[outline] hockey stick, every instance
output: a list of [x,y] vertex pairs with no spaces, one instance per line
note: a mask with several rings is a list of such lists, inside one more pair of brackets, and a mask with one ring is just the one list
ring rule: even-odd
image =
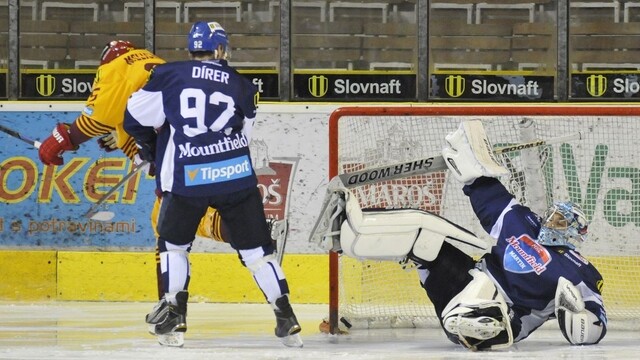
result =
[[[337,175],[340,179],[345,188],[351,188],[372,183],[391,180],[395,179],[447,170],[444,158],[440,155],[396,164],[388,165],[370,169]],[[553,138],[546,140],[537,140],[494,149],[495,154],[502,154],[546,145],[562,143],[573,140],[580,140],[583,135],[579,132],[574,134]]]
[[98,209],[101,205],[107,201],[107,199],[143,168],[150,163],[147,161],[143,161],[138,164],[126,175],[106,193],[86,212],[83,216],[92,220],[101,221],[109,221],[115,216],[115,212],[105,211],[98,211]]
[[22,141],[31,145],[37,149],[41,146],[41,142],[37,141],[38,140],[33,140],[22,135],[18,132],[9,128],[5,127],[4,125],[0,125],[0,131],[4,132],[5,133]]
[[[430,173],[447,170],[448,168],[443,157],[439,155],[417,160],[395,164],[337,175],[332,178],[327,187],[327,191],[322,205],[320,214],[310,234],[309,241],[328,249],[333,245],[326,243],[325,236],[331,227],[333,212],[339,197],[339,189],[347,188],[347,189],[368,184]],[[494,149],[494,154],[501,154],[533,148],[541,146],[562,143],[569,141],[582,139],[582,133],[577,133],[553,138],[546,140],[537,140]]]

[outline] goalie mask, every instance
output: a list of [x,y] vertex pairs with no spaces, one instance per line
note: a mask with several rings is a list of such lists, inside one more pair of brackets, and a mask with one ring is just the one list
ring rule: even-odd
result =
[[228,56],[228,40],[226,32],[218,22],[205,22],[202,21],[194,23],[188,35],[188,48],[189,52],[213,52],[216,59],[226,59]]
[[542,219],[542,226],[538,238],[538,242],[543,245],[550,246],[565,246],[573,249],[585,240],[588,227],[588,222],[584,213],[580,206],[571,202],[556,202],[546,211]]
[[100,65],[106,64],[110,62],[116,58],[136,48],[131,42],[122,40],[113,40],[106,45],[103,50],[100,57]]

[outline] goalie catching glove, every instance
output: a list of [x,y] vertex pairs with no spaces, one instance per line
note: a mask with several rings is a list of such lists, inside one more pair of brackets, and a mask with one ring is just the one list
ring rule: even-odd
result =
[[565,338],[573,345],[585,345],[598,343],[605,333],[605,328],[599,318],[586,308],[580,290],[568,280],[561,276],[558,281],[555,298],[555,313],[561,330]]
[[493,177],[497,177],[508,174],[507,169],[500,164],[493,151],[491,143],[487,137],[482,123],[479,120],[463,121],[456,131],[448,134],[445,139],[449,145],[442,150],[442,155],[448,168],[453,176],[459,181],[467,185],[471,184],[477,178],[482,176]]

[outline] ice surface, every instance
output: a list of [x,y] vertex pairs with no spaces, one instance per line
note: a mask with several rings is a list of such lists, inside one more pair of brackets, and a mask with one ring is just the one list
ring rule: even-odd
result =
[[147,331],[143,316],[153,307],[152,303],[93,302],[0,303],[0,359],[62,359],[121,360],[160,359],[183,360],[222,359],[228,360],[243,359],[321,359],[325,360],[338,359],[358,360],[371,359],[463,359],[545,359],[636,359],[640,350],[640,332],[611,330],[600,344],[593,346],[569,346],[554,323],[550,323],[507,351],[495,351],[490,354],[471,352],[449,342],[440,329],[416,329],[358,330],[346,335],[327,335],[319,332],[318,325],[327,312],[327,305],[293,305],[302,326],[303,349],[287,348],[273,335],[275,320],[269,306],[265,304],[225,304],[203,303],[190,304],[188,311],[188,328],[183,349],[161,347]]

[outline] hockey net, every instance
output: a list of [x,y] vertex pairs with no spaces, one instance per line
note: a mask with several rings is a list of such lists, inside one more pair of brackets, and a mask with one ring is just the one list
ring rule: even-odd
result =
[[[481,119],[494,146],[501,146],[581,132],[583,139],[566,143],[545,146],[502,155],[511,176],[502,179],[519,201],[540,213],[554,200],[571,200],[580,204],[591,221],[588,240],[580,248],[581,253],[596,265],[604,277],[603,297],[610,319],[610,325],[635,328],[640,327],[640,240],[637,235],[640,222],[640,157],[636,143],[640,137],[640,106],[533,106],[523,107],[492,105],[463,107],[447,106],[413,107],[351,107],[337,109],[330,117],[330,176],[390,164],[404,162],[440,154],[446,134],[456,129],[461,121],[467,119]],[[330,251],[330,298],[329,327],[331,333],[339,333],[338,324],[345,321],[355,328],[429,327],[438,325],[438,320],[415,272],[395,262],[361,261]],[[363,208],[418,208],[436,213],[468,229],[490,241],[473,214],[459,183],[441,172],[366,185],[352,189]]]

